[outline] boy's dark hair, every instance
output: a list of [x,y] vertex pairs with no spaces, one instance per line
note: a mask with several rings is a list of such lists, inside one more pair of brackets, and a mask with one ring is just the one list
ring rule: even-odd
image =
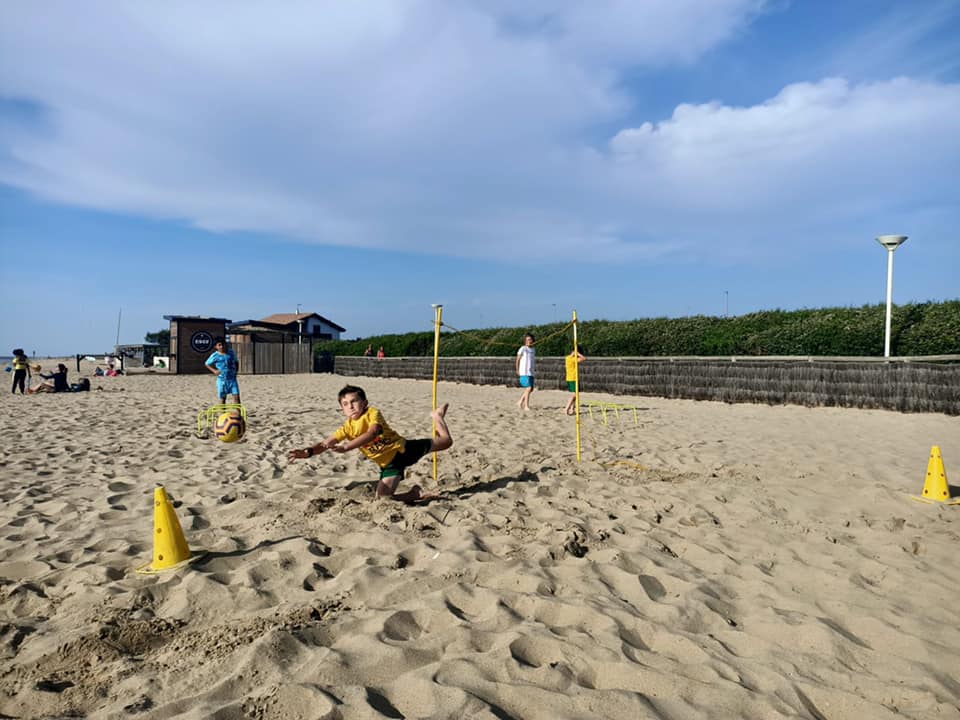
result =
[[534,340],[535,340],[535,336],[531,332],[527,332],[524,336],[524,340],[528,337]]
[[338,392],[338,401],[342,401],[343,397],[348,394],[355,394],[363,401],[367,401],[365,391],[359,387],[350,385],[346,385]]
[[21,348],[17,348],[12,351],[12,355],[16,356],[25,354],[23,349]]

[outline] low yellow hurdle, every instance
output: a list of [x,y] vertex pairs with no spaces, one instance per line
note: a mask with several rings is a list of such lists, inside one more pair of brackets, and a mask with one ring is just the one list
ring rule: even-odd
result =
[[242,419],[246,422],[247,418],[247,412],[244,404],[218,404],[201,411],[197,416],[197,437],[201,438],[205,437],[210,426],[213,425],[217,417],[225,412],[240,410]]
[[588,409],[591,419],[593,419],[593,412],[595,408],[601,413],[603,424],[607,426],[607,411],[612,411],[616,413],[618,421],[621,421],[620,410],[632,410],[635,426],[638,426],[638,408],[633,405],[599,401],[590,401],[588,404]]

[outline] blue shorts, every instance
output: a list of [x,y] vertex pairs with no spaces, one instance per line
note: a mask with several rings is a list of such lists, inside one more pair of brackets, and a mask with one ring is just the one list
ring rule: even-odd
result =
[[519,383],[521,387],[526,388],[534,388],[534,377],[531,375],[525,375],[523,376],[519,376]]
[[218,376],[218,393],[221,400],[224,400],[229,393],[238,397],[240,393],[238,383],[235,377],[227,379]]

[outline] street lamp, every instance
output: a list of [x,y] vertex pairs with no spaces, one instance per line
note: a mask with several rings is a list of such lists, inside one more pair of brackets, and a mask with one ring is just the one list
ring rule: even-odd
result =
[[725,309],[724,318],[728,318],[729,314],[729,291],[724,289],[725,299]]
[[302,345],[302,338],[303,320],[299,317],[300,313],[301,304],[298,303],[296,306],[296,311],[298,327],[298,345]]
[[887,285],[886,306],[885,334],[884,357],[890,357],[891,312],[892,308],[893,268],[893,255],[895,250],[903,243],[907,240],[908,236],[900,235],[884,235],[876,237],[876,241],[887,249],[888,253]]

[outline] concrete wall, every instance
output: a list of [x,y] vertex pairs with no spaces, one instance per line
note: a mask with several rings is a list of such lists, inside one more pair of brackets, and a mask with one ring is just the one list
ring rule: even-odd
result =
[[[960,416],[960,365],[908,362],[805,360],[700,359],[590,358],[580,366],[582,392],[740,402],[874,408],[914,412],[939,412]],[[478,358],[439,358],[439,380],[518,387],[513,356]],[[432,379],[433,359],[425,357],[383,359],[337,356],[332,370],[341,375]],[[536,387],[544,389],[566,389],[563,357],[544,357],[537,360]]]

